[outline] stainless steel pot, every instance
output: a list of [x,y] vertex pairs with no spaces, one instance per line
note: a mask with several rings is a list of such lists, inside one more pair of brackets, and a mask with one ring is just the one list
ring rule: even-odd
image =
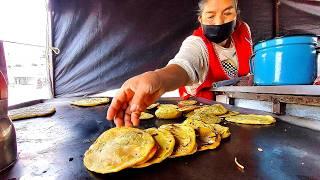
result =
[[[11,120],[8,117],[8,92],[6,80],[1,70],[0,73],[0,172],[6,169],[12,165],[13,165],[17,158],[17,146],[15,130]],[[2,65],[6,63],[4,59],[3,48],[2,49],[0,45],[0,60],[4,62],[1,63]]]
[[[0,118],[0,172],[4,170],[13,164],[17,158],[17,151],[16,136],[14,127],[11,121],[8,117],[7,115],[1,115]],[[6,106],[7,102],[7,100],[2,100],[0,101],[1,111],[2,111],[4,106]]]

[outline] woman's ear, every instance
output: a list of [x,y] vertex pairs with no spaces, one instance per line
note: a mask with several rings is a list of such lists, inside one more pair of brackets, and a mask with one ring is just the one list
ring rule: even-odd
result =
[[198,16],[198,20],[201,25],[202,23],[202,21],[201,16]]

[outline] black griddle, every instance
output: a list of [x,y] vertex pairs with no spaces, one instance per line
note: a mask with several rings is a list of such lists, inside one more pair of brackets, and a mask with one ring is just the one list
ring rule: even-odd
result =
[[[16,129],[19,157],[15,165],[0,175],[0,179],[24,178],[29,179],[53,177],[57,179],[116,179],[123,178],[144,180],[149,179],[155,180],[180,179],[186,180],[191,179],[199,180],[204,179],[320,179],[320,132],[289,124],[278,119],[276,124],[267,126],[247,125],[240,125],[228,123],[221,124],[230,127],[232,135],[221,144],[217,149],[199,152],[189,156],[172,159],[168,159],[161,163],[140,169],[127,169],[114,174],[102,175],[88,171],[83,165],[83,154],[101,133],[115,125],[105,119],[108,105],[84,108],[70,105],[68,104],[77,98],[61,98],[44,101],[44,103],[52,104],[56,106],[57,111],[53,116],[21,120],[14,123]],[[156,127],[163,124],[180,122],[184,119],[170,120],[153,120],[142,120],[140,128]],[[224,105],[228,108],[244,113],[267,114],[269,113]],[[177,98],[160,99],[160,103],[177,103]],[[235,156],[245,168],[244,170],[239,169],[234,162]],[[216,102],[198,99],[200,103],[211,104]],[[258,148],[264,150],[259,152]]]

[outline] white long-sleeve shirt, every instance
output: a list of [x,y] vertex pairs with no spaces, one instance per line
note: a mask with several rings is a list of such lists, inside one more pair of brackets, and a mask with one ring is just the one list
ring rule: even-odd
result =
[[[189,94],[194,95],[196,90],[205,80],[208,73],[209,65],[209,59],[208,50],[204,42],[201,38],[197,36],[191,35],[184,40],[181,46],[179,51],[173,59],[169,61],[168,65],[171,64],[175,64],[180,66],[186,71],[188,75],[190,80],[187,84],[186,89]],[[231,42],[230,48],[225,48],[214,43],[213,42],[213,46],[218,57],[220,61],[228,61],[237,68],[238,66],[238,60],[233,42]]]

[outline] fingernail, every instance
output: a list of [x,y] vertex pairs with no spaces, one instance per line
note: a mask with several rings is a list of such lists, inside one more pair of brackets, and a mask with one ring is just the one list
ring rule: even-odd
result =
[[133,123],[133,126],[137,127],[138,125],[139,124],[135,121],[131,122]]
[[118,127],[120,126],[118,122],[116,121],[114,121],[114,122],[117,128]]
[[114,120],[114,118],[112,116],[108,115],[107,114],[106,119],[110,121]]
[[126,122],[125,125],[125,127],[132,127],[132,124],[128,122]]

